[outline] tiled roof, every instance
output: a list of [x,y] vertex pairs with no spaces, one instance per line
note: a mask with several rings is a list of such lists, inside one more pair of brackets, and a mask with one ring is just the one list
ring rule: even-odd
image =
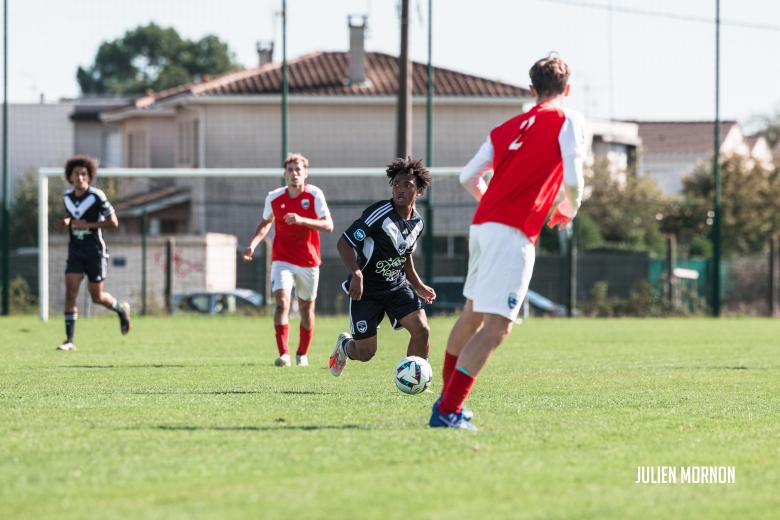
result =
[[[289,92],[293,95],[321,95],[394,96],[397,91],[397,58],[387,54],[367,51],[365,66],[367,81],[366,85],[348,85],[347,80],[348,52],[314,52],[288,62]],[[259,67],[225,74],[216,78],[172,88],[137,99],[134,106],[144,108],[154,103],[184,95],[204,96],[277,94],[281,92],[281,63],[268,63]],[[434,66],[434,95],[458,97],[502,97],[507,98],[530,97],[530,92],[526,89],[510,84],[483,78]],[[413,96],[424,96],[426,92],[427,65],[413,61]]]
[[[639,125],[639,135],[642,141],[642,147],[645,154],[667,153],[694,154],[706,154],[712,152],[714,139],[714,123],[701,121],[683,122],[661,121],[657,122],[637,121],[631,121]],[[721,146],[729,131],[738,123],[734,121],[721,121],[720,134]]]

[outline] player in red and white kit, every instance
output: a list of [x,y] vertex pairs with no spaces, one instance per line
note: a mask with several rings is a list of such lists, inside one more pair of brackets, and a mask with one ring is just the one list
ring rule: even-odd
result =
[[291,366],[291,358],[288,350],[289,314],[292,290],[295,286],[301,317],[299,345],[296,354],[297,366],[308,366],[308,353],[312,338],[315,320],[315,302],[319,278],[319,267],[321,263],[319,231],[333,232],[333,222],[323,192],[315,186],[305,183],[308,173],[308,161],[302,154],[290,154],[286,160],[284,176],[287,186],[270,191],[266,198],[262,218],[243,256],[245,262],[251,261],[255,249],[268,233],[275,220],[276,224],[272,252],[271,284],[276,303],[274,318],[275,335],[279,356],[275,361],[275,366]]
[[[579,207],[584,186],[582,165],[586,150],[584,123],[580,115],[561,106],[569,91],[569,68],[559,57],[551,56],[537,61],[530,70],[531,90],[538,103],[530,110],[507,121],[493,129],[483,145],[461,173],[460,182],[479,202],[470,228],[468,273],[463,291],[466,301],[463,311],[453,328],[448,339],[443,369],[443,393],[434,405],[429,426],[476,429],[471,423],[471,413],[463,405],[478,375],[494,351],[510,333],[528,289],[535,259],[535,246],[542,227],[549,214],[548,227],[569,225]],[[492,169],[493,174],[488,185],[482,177]]]

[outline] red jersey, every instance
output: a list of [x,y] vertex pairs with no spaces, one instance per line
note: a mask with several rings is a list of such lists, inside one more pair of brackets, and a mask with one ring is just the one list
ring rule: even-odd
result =
[[323,192],[315,186],[306,184],[301,194],[295,198],[291,198],[286,187],[279,188],[270,192],[266,198],[263,214],[263,219],[269,219],[272,215],[275,222],[275,236],[273,241],[272,256],[272,261],[282,261],[303,267],[315,267],[321,264],[319,232],[301,225],[290,225],[285,222],[283,217],[288,213],[295,213],[303,217],[318,220],[328,215],[329,211]]
[[518,228],[535,244],[545,220],[561,190],[564,179],[564,163],[566,157],[583,156],[585,147],[584,128],[578,117],[570,117],[573,113],[558,106],[542,103],[527,112],[509,120],[492,130],[486,143],[480,153],[492,162],[493,175],[478,205],[472,224],[495,222]]

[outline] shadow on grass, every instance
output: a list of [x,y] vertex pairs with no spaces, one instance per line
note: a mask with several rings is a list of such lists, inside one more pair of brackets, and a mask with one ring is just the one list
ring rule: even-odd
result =
[[179,425],[157,425],[152,428],[165,431],[244,431],[257,432],[280,431],[292,430],[303,431],[336,430],[369,430],[368,426],[355,424],[335,425],[295,425],[279,424],[281,425],[263,426],[201,426]]
[[188,365],[172,364],[129,364],[127,365],[61,365],[57,368],[95,369],[112,369],[119,368],[117,369],[132,368],[184,368]]
[[[237,395],[268,394],[272,391],[255,390],[217,390],[213,391],[172,391],[168,392],[164,391],[139,391],[129,392],[133,395]],[[326,395],[330,392],[325,392],[302,390],[282,390],[277,393],[289,395]]]
[[681,369],[698,370],[767,370],[767,367],[756,367],[750,368],[743,365],[737,366],[676,366],[671,368],[679,370]]

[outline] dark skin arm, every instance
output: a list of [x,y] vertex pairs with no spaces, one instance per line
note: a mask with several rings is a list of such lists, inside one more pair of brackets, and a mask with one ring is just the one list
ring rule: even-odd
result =
[[352,300],[361,300],[363,291],[363,275],[357,263],[354,250],[342,235],[337,243],[337,248],[342,261],[352,276],[349,288],[349,295]]
[[62,220],[63,225],[67,226],[69,225],[75,229],[101,229],[110,228],[114,229],[120,227],[116,213],[112,213],[107,219],[101,222],[88,222],[82,219],[74,219],[67,217]]
[[420,278],[414,266],[413,256],[411,254],[407,254],[404,269],[407,279],[418,294],[426,303],[431,304],[436,300],[436,292],[430,287],[424,284]]

